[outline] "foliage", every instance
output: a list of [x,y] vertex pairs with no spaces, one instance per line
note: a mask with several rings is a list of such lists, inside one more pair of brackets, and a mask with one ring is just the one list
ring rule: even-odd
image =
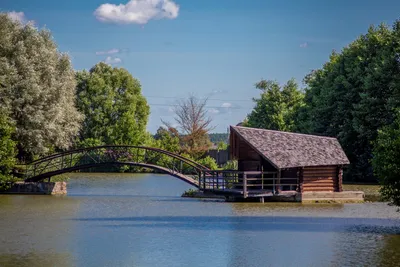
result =
[[229,160],[227,163],[222,166],[222,169],[225,170],[238,170],[238,161],[236,160]]
[[228,144],[224,142],[223,143],[222,141],[217,144],[217,149],[220,150],[227,150],[228,148]]
[[179,153],[181,149],[180,146],[180,137],[178,131],[174,128],[170,127],[168,130],[163,127],[159,127],[155,136],[154,137],[155,140],[159,140],[160,144],[158,147],[167,151],[175,153]]
[[59,52],[50,32],[46,30],[39,30],[29,24],[23,25],[10,19],[5,13],[0,13],[0,106],[5,108],[16,128],[13,138],[17,143],[20,158],[30,159],[35,155],[43,155],[56,148],[63,149],[69,148],[79,129],[82,117],[75,107],[75,94],[76,84],[74,74],[69,57]]
[[54,182],[66,182],[70,180],[70,177],[66,174],[59,174],[61,175],[57,175],[50,178],[52,179],[49,181]]
[[307,86],[305,99],[306,105],[299,113],[298,129],[304,132],[337,137],[342,145],[351,163],[345,175],[345,179],[359,181],[375,180],[370,162],[372,151],[372,144],[377,136],[377,130],[393,121],[394,109],[399,106],[400,97],[400,77],[399,73],[400,51],[400,21],[394,23],[393,30],[384,25],[369,28],[368,33],[359,37],[339,53],[333,52],[329,61],[320,69],[312,72],[304,79]]
[[11,139],[11,135],[15,132],[15,128],[10,121],[9,117],[5,113],[0,111],[0,189],[5,189],[5,183],[13,180],[11,173],[12,170],[15,165],[15,159],[16,143]]
[[218,166],[214,158],[213,158],[209,156],[196,160],[198,161],[196,162],[212,170],[217,170],[218,168]]
[[78,140],[77,145],[78,148],[88,148],[93,147],[105,145],[104,144],[101,140],[93,138],[87,138],[83,140]]
[[379,179],[382,186],[380,192],[384,199],[400,207],[400,111],[394,123],[384,127],[378,131],[378,136],[375,142],[374,141],[372,164],[376,175]]
[[[201,158],[211,145],[208,134],[209,131],[213,129],[211,125],[212,119],[207,116],[206,103],[207,105],[207,99],[203,100],[197,98],[191,95],[189,98],[178,102],[174,110],[175,114],[175,121],[178,125],[178,129],[180,130],[181,142],[181,146],[182,150],[193,158]],[[169,129],[174,128],[167,122],[163,122],[167,127]]]
[[182,195],[182,197],[192,197],[196,196],[196,193],[197,195],[199,191],[191,188],[185,191],[184,192]]
[[295,129],[295,118],[299,110],[304,104],[303,100],[305,95],[298,89],[298,85],[292,78],[281,88],[277,82],[273,81],[262,80],[254,86],[262,91],[260,99],[253,99],[256,104],[256,106],[248,116],[246,124],[249,127],[262,128],[274,130],[291,131]]
[[91,138],[105,144],[116,144],[139,145],[143,144],[147,139],[146,129],[149,113],[149,107],[145,98],[141,93],[141,86],[138,80],[134,79],[128,71],[122,68],[114,68],[104,63],[98,63],[89,71],[83,71],[77,72],[76,77],[78,82],[77,89],[77,94],[78,108],[85,116],[80,134],[80,139],[83,140]]

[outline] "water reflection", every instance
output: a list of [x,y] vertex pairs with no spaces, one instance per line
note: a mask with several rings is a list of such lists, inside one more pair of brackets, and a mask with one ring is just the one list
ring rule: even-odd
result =
[[227,203],[219,201],[180,198],[181,193],[191,187],[177,179],[163,175],[77,174],[69,183],[69,196],[60,198],[44,196],[0,196],[0,266],[96,266],[353,266],[394,266],[400,261],[400,215],[394,208],[382,203],[334,205],[303,205],[295,203]]

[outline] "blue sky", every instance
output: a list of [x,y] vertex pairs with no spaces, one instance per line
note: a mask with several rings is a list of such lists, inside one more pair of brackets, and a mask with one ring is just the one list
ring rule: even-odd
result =
[[332,50],[339,50],[368,29],[369,25],[384,22],[390,24],[400,17],[400,1],[337,0],[333,1],[299,0],[285,1],[249,0],[245,1],[225,0],[204,0],[200,1],[186,0],[73,0],[65,1],[43,0],[0,0],[0,11],[14,12],[15,17],[25,20],[33,20],[37,26],[51,29],[60,51],[70,53],[75,70],[88,69],[99,61],[106,61],[116,66],[126,68],[133,76],[141,81],[142,91],[151,107],[151,113],[148,129],[154,133],[163,120],[173,121],[172,107],[178,99],[194,94],[199,97],[208,97],[208,110],[216,127],[214,132],[225,132],[228,126],[242,121],[254,106],[251,99],[260,93],[252,86],[262,78],[276,80],[282,83],[293,77],[300,83],[305,75],[313,69],[320,68],[327,61]]

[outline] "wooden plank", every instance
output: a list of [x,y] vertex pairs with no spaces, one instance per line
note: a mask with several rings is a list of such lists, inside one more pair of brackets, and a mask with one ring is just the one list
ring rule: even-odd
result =
[[306,174],[305,173],[304,178],[322,177],[336,177],[336,174]]
[[307,172],[309,173],[304,173],[304,177],[309,176],[321,175],[324,176],[337,176],[336,172]]
[[304,178],[304,181],[309,181],[307,182],[314,181],[318,181],[322,180],[335,182],[337,180],[332,178],[333,177],[313,177],[311,178]]
[[319,185],[323,184],[330,185],[335,185],[335,184],[334,182],[324,181],[317,181],[313,182],[305,182],[304,185],[313,185],[311,184]]
[[312,188],[311,189],[315,188],[319,189],[317,188],[329,188],[333,190],[335,189],[335,186],[333,185],[310,185],[308,186],[304,185],[303,187],[304,189],[308,189]]
[[305,178],[304,181],[305,182],[319,181],[323,180],[328,181],[336,182],[337,179],[333,179],[332,177],[314,177],[312,178]]
[[332,165],[328,166],[312,166],[304,167],[304,170],[308,170],[313,169],[311,170],[326,169],[336,169],[336,165]]
[[330,179],[323,178],[319,179],[305,179],[304,181],[305,185],[306,183],[321,182],[325,182],[334,183],[337,181]]
[[305,188],[304,187],[303,192],[334,192],[333,188]]
[[325,170],[313,171],[307,170],[309,171],[304,171],[304,174],[308,174],[321,173],[336,173],[336,170]]

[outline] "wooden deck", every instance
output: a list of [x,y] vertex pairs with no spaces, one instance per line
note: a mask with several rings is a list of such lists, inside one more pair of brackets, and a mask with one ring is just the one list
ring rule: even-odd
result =
[[295,195],[299,188],[298,178],[278,178],[276,172],[253,172],[231,171],[205,171],[199,181],[199,189],[204,192],[212,193],[216,195],[222,195],[226,197],[251,198],[279,196],[277,195],[291,196]]

